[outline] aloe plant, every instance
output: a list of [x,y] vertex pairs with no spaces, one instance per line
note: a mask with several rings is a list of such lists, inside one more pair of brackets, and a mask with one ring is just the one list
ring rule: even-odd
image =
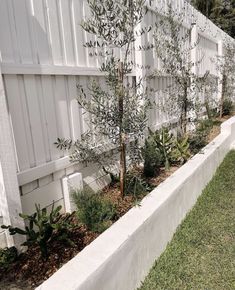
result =
[[180,162],[180,164],[184,164],[190,157],[191,156],[189,148],[190,144],[189,143],[189,138],[187,135],[182,139],[175,139],[174,145],[174,149],[172,151],[172,160],[178,162]]
[[169,170],[170,165],[171,155],[174,144],[174,137],[172,133],[170,133],[168,129],[164,127],[158,131],[152,132],[150,129],[149,131],[152,136],[157,148],[160,152],[163,158],[166,170]]

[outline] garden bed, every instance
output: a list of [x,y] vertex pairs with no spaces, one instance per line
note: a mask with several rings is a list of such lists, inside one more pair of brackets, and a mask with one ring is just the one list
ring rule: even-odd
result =
[[[84,225],[78,226],[79,222],[74,212],[71,216],[71,222],[75,227],[69,231],[69,238],[74,244],[74,246],[67,245],[55,239],[53,242],[49,243],[49,256],[48,260],[42,259],[39,247],[31,247],[24,253],[20,255],[16,262],[12,263],[8,269],[0,269],[0,288],[3,287],[18,287],[18,289],[32,289],[47,279],[60,268],[60,267],[71,259],[94,240],[99,234],[88,230]],[[113,203],[116,207],[117,215],[113,221],[114,222],[122,216],[142,199],[148,192],[138,196],[138,201],[134,195],[127,195],[123,198],[120,197],[119,189],[117,185],[112,185],[104,188],[101,194],[105,198]],[[168,170],[161,168],[159,175],[157,177],[149,179],[148,183],[154,187],[158,185],[179,168],[177,166],[173,166]]]
[[[62,244],[55,240],[54,242],[49,245],[49,257],[47,261],[43,260],[40,256],[39,248],[35,247],[31,247],[27,252],[21,255],[19,259],[6,270],[0,272],[0,287],[11,287],[11,285],[18,285],[18,289],[32,289],[50,276],[60,268],[63,264],[67,262],[95,239],[99,235],[88,230],[83,226],[75,226],[70,232],[70,238],[74,243],[73,247]],[[151,199],[152,193],[141,203],[141,207],[135,207],[125,215],[124,215],[136,202],[136,197],[128,195],[123,199],[121,199],[117,187],[113,186],[105,188],[102,194],[117,206],[117,215],[113,221],[114,222],[123,216],[119,221],[103,234],[100,237],[96,242],[97,243],[108,235],[111,240],[115,239],[116,232],[115,228],[123,227],[124,231],[128,230],[124,236],[131,237],[134,228],[129,228],[130,224],[127,226],[122,222],[128,220],[128,216],[133,216],[134,212],[143,210],[146,214],[151,215],[151,210],[146,210],[144,206],[146,202],[149,203],[149,198]],[[154,187],[166,179],[172,186],[172,190],[180,184],[173,177],[173,184],[171,179],[167,179],[173,172],[178,173],[174,171],[179,167],[172,167],[168,172],[162,168],[159,175],[155,178],[149,179],[148,182]],[[143,276],[143,271],[142,269],[138,278],[135,274],[131,283],[136,285],[136,282]],[[227,142],[225,148],[222,147],[222,156],[229,146],[230,138],[228,135],[225,141]],[[184,208],[179,218],[177,215],[176,221],[176,225],[178,225],[179,221],[185,213],[185,209]],[[210,170],[214,171],[221,157],[220,156]],[[153,251],[149,256],[150,261],[158,255]],[[205,178],[209,180],[212,173],[214,172],[205,173]],[[166,235],[166,236],[168,242],[172,230],[171,228]],[[51,286],[40,286],[40,289],[52,289]],[[195,196],[193,194],[189,204],[193,204],[195,200]],[[157,199],[161,197],[161,185],[158,190],[158,195]],[[122,288],[121,284],[117,289],[133,289],[128,287],[129,281],[126,286],[128,288]],[[77,225],[77,221],[75,216],[71,216],[75,225]],[[139,221],[136,216],[133,221],[134,227],[135,229],[135,221]],[[146,195],[146,193],[139,196],[138,205],[140,199]],[[89,247],[80,253],[83,254],[87,251],[89,252]],[[191,172],[191,165],[186,164],[182,167],[188,166],[190,168],[189,173]],[[89,275],[92,267],[89,267],[89,270],[85,276]],[[102,256],[102,250],[105,252],[104,248],[98,250]],[[53,289],[59,289],[57,284]],[[147,262],[148,268],[152,265]],[[83,265],[86,269],[87,262]],[[188,208],[192,206],[186,203]],[[115,245],[116,243],[112,243],[116,251]],[[69,261],[65,266],[70,265]],[[157,203],[153,206],[157,208]],[[120,238],[122,238],[123,234],[120,234]],[[91,248],[95,248],[91,243]],[[65,273],[65,279],[67,279],[67,275]],[[92,287],[88,289],[98,289]],[[224,141],[224,138],[223,141],[220,145],[216,145],[219,147]],[[85,258],[89,261],[91,258]],[[73,289],[81,289],[79,288],[70,288]],[[102,289],[110,289],[108,288],[99,288]],[[181,172],[177,174],[181,176]],[[83,283],[83,279],[79,282]],[[117,243],[120,242],[117,238]],[[113,277],[110,274],[110,279]],[[109,287],[108,284],[104,287]],[[160,244],[160,248],[162,248],[161,243]],[[83,268],[80,264],[79,267]],[[167,198],[167,194],[164,198]],[[63,271],[64,266],[61,270]]]
[[213,178],[206,188],[193,209],[188,215],[175,234],[171,242],[167,247],[165,251],[157,261],[139,290],[168,289],[234,289],[235,285],[235,254],[234,250],[235,242],[235,229],[234,225],[235,215],[235,151],[231,151],[226,157]]

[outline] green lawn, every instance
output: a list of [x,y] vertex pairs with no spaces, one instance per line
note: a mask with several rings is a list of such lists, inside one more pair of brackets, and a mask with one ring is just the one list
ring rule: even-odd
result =
[[143,290],[168,289],[166,290],[179,289],[217,290],[235,289],[235,151],[231,151],[218,169],[213,179],[208,185],[199,199],[195,206],[177,230],[172,240],[165,251],[156,262],[143,284],[139,289]]

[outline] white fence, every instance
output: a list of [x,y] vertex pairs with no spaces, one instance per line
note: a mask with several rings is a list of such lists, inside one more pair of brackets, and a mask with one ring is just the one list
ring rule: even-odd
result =
[[[83,43],[95,37],[83,31],[80,25],[81,20],[88,15],[86,0],[0,0],[0,65],[4,88],[1,98],[5,98],[7,104],[11,138],[7,140],[13,145],[11,151],[14,155],[15,171],[11,169],[12,179],[17,178],[19,184],[5,194],[18,198],[18,185],[20,190],[21,201],[16,208],[16,212],[23,210],[24,212],[31,213],[34,209],[34,204],[39,203],[43,206],[48,206],[54,201],[63,205],[63,191],[61,183],[61,178],[79,170],[83,174],[84,182],[97,186],[96,179],[104,174],[95,168],[82,168],[81,165],[71,166],[67,157],[55,148],[54,143],[57,137],[69,137],[75,139],[80,137],[86,125],[76,101],[76,85],[81,83],[85,86],[92,78],[96,78],[102,83],[103,77],[98,68],[100,60],[89,57],[89,49],[83,48]],[[187,4],[185,26],[192,22],[192,18],[196,22],[193,37],[201,36],[199,44],[194,56],[198,60],[203,53],[204,57],[198,69],[198,74],[203,74],[207,69],[218,78],[215,64],[211,61],[211,57],[216,56],[221,50],[223,40],[229,37],[205,17]],[[145,23],[150,25],[154,23],[159,14],[155,11],[165,6],[165,1],[154,0],[149,3],[150,10],[145,18]],[[139,52],[132,56],[138,63],[159,66],[159,61],[153,52]],[[169,116],[159,110],[151,111],[151,122],[156,125],[168,120]],[[170,79],[165,76],[153,80],[151,85],[159,90],[163,89]],[[174,0],[173,5],[175,10],[180,10],[184,4],[183,0]],[[1,202],[0,207],[3,217],[3,222],[10,222],[4,215],[3,207]],[[152,31],[145,38],[152,42]],[[135,77],[138,72],[134,71],[130,77]],[[6,137],[1,133],[0,140]],[[0,154],[0,166],[3,158]],[[7,167],[2,169],[8,171]]]

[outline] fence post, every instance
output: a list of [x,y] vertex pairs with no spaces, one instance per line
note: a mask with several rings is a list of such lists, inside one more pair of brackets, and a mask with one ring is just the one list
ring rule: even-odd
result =
[[[2,79],[1,68],[0,69],[0,208],[2,219],[3,224],[7,225],[11,225],[15,227],[24,227],[24,222],[18,215],[22,212],[21,201],[17,177],[17,173],[15,157],[15,153],[8,111],[7,106],[7,102]],[[16,235],[17,236],[10,236],[6,231],[6,242],[9,247],[14,245],[18,248],[20,248],[20,244],[24,241],[24,237]]]

